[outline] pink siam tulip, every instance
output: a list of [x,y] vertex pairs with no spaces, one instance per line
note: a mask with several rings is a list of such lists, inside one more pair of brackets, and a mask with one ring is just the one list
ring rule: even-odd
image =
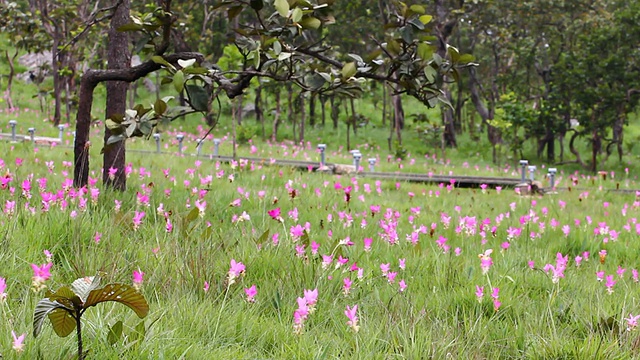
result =
[[353,331],[357,333],[359,330],[357,311],[358,305],[354,305],[352,308],[348,306],[346,308],[345,312],[344,312],[348,319],[347,324]]
[[141,287],[143,282],[144,272],[143,272],[138,269],[133,271],[133,285],[138,291]]
[[206,294],[209,291],[210,287],[210,285],[208,281],[206,281],[205,280],[203,289]]
[[482,254],[477,255],[481,259],[480,264],[482,271],[483,275],[486,275],[493,264],[492,258],[489,256],[491,255],[493,251],[492,249],[488,249]]
[[49,262],[49,263],[39,266],[35,264],[31,264],[32,270],[33,268],[34,275],[32,279],[32,284],[36,292],[46,287],[45,283],[51,276],[50,270],[53,264],[53,263]]
[[298,308],[294,312],[294,333],[301,334],[303,330],[304,326],[304,322],[308,317],[309,313],[309,309],[305,298],[302,297],[297,298]]
[[0,303],[4,302],[5,301],[7,297],[6,288],[7,288],[6,283],[6,279],[1,277],[0,278]]
[[350,293],[351,288],[352,284],[352,280],[348,277],[347,277],[343,279],[343,292],[345,296],[348,296]]
[[228,286],[230,286],[235,283],[235,280],[240,277],[244,274],[246,268],[244,264],[240,262],[236,262],[235,259],[231,259],[230,264],[230,268],[228,272]]
[[618,282],[614,279],[613,275],[609,275],[607,276],[606,277],[605,285],[607,289],[607,291],[610,295],[611,294],[615,291],[613,289],[614,285]]
[[627,331],[631,331],[635,330],[638,325],[638,320],[640,319],[640,315],[635,315],[629,314],[629,318],[625,318],[624,320],[626,320],[627,324]]
[[256,302],[255,301],[255,297],[257,294],[257,289],[255,284],[250,287],[251,288],[246,288],[244,289],[246,296],[246,298],[247,302],[252,303]]
[[405,281],[403,278],[401,281],[400,279],[399,286],[399,290],[400,292],[404,292],[404,290],[405,290],[407,286]]
[[134,213],[133,222],[133,226],[134,230],[138,231],[137,230],[140,226],[145,215],[145,212],[141,212],[135,211]]
[[479,303],[483,303],[482,302],[484,295],[484,288],[485,287],[476,285],[476,290],[475,294],[477,299]]
[[14,331],[11,332],[13,338],[13,342],[12,347],[15,352],[20,353],[24,350],[24,341],[26,334],[24,334],[24,333],[19,336],[18,337]]

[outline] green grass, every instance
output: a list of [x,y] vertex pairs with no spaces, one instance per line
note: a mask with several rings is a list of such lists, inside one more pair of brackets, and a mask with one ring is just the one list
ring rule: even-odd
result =
[[[31,290],[31,263],[44,264],[44,248],[54,253],[52,279],[46,284],[53,290],[80,277],[106,271],[108,280],[130,283],[133,269],[146,273],[142,290],[152,310],[144,322],[147,331],[142,341],[134,341],[139,319],[122,305],[102,304],[89,310],[84,319],[85,347],[95,359],[302,358],[363,358],[570,359],[583,358],[634,358],[637,331],[627,332],[625,318],[640,311],[639,288],[630,275],[638,248],[632,218],[638,217],[634,196],[592,191],[586,199],[575,191],[535,199],[517,196],[509,191],[450,190],[428,185],[383,183],[379,194],[373,181],[299,172],[284,168],[234,168],[204,160],[197,170],[193,158],[129,154],[132,169],[127,193],[114,193],[102,188],[96,204],[89,201],[84,212],[67,192],[68,207],[61,211],[59,203],[43,213],[35,179],[48,178],[47,191],[59,191],[65,177],[62,161],[70,160],[69,150],[61,148],[33,150],[30,144],[2,145],[4,172],[11,173],[15,194],[0,189],[1,198],[18,202],[15,215],[0,214],[1,276],[8,280],[7,300],[0,305],[0,352],[8,359],[16,356],[11,347],[10,330],[30,334],[34,305],[45,293]],[[60,340],[48,325],[37,340],[28,334],[23,358],[73,358],[76,348],[73,336]],[[319,302],[298,336],[293,330],[293,312],[304,289],[319,288]],[[319,254],[297,258],[289,227],[310,222],[309,239],[320,244]],[[480,236],[456,232],[460,217],[475,216],[479,223],[488,217],[497,228],[496,238],[487,230],[487,243],[483,246]],[[398,243],[392,246],[381,238],[379,223],[387,208],[398,212]],[[570,256],[565,276],[556,285],[542,269],[546,263],[555,264],[556,251]],[[189,221],[187,203],[195,204],[194,187],[212,189],[203,197],[207,204],[205,215]],[[614,275],[619,265],[628,270],[610,295],[594,275],[598,270]],[[227,288],[226,279],[231,258],[248,266],[239,282]],[[622,233],[617,241],[605,243],[592,230],[600,221]],[[345,306],[359,305],[360,331],[355,333],[346,325]],[[106,341],[108,327],[122,319],[125,337],[111,347]],[[322,269],[320,254],[348,257],[347,267]],[[432,223],[438,224],[433,236],[421,233],[417,246],[404,239],[422,224],[429,230]],[[508,227],[522,227],[522,235],[505,251],[500,251]],[[493,267],[483,276],[477,254],[493,248]],[[348,205],[341,190],[334,190],[335,182],[358,187]],[[389,263],[398,274],[392,285],[381,274],[380,263]],[[21,183],[33,174],[32,199],[21,196]],[[136,195],[151,184],[149,207],[137,204]],[[499,287],[502,307],[494,312],[489,287]],[[259,239],[266,230],[281,235],[278,247]],[[256,303],[245,302],[243,289],[257,284]],[[167,234],[164,217],[155,210],[162,203],[175,228]],[[265,211],[280,206],[285,224],[272,220]],[[147,213],[139,230],[132,229],[134,210]],[[577,269],[572,258],[588,250],[592,256]],[[539,239],[529,240],[530,231],[539,232],[538,222],[546,222],[546,229]],[[442,235],[452,249],[445,255],[435,242]],[[485,286],[485,299],[479,304],[474,295],[476,285]],[[246,211],[252,220],[232,224],[232,217]],[[349,296],[342,293],[345,276],[354,280]],[[364,271],[362,280],[346,269],[354,263]],[[341,211],[355,219],[350,227],[338,218]],[[374,238],[371,252],[363,251],[363,238]],[[453,218],[449,229],[440,221],[443,211]],[[213,175],[212,185],[200,186],[200,176]],[[599,323],[611,316],[614,320],[613,332]],[[521,225],[519,218],[532,214],[540,219]],[[290,179],[297,195],[291,199],[285,185]],[[599,263],[597,254],[602,249],[609,251],[604,264]],[[371,217],[369,205],[381,205],[382,212]],[[299,212],[298,223],[286,216],[295,207]],[[355,243],[352,247],[336,244],[347,236]],[[568,238],[561,233],[562,225],[572,226]],[[400,278],[408,283],[405,292],[398,291]],[[508,212],[509,216],[497,226],[495,218]],[[53,174],[48,171],[45,161],[54,161]],[[119,212],[114,211],[114,200],[123,201]],[[607,179],[601,185],[611,188],[616,180]],[[400,258],[406,259],[406,270],[398,268]],[[243,199],[240,207],[229,206],[237,198]],[[152,175],[139,177],[141,166]],[[99,244],[93,240],[96,232],[103,234]],[[623,207],[630,206],[626,217],[620,216]],[[15,158],[23,159],[22,167],[15,167]],[[535,261],[535,270],[528,269],[527,261]],[[560,225],[552,229],[550,219],[556,219]],[[208,293],[203,290],[205,280],[211,284]],[[420,214],[412,214],[410,208],[420,207]],[[593,223],[588,226],[584,217],[591,216]],[[226,173],[219,179],[214,175],[221,170]],[[35,214],[24,208],[28,201]],[[365,182],[374,191],[365,193]],[[193,178],[185,172],[196,168]],[[237,191],[249,192],[248,200]],[[632,233],[622,229],[630,223]],[[417,194],[410,201],[407,192]],[[162,169],[171,169],[167,178]],[[568,203],[562,210],[559,200]],[[461,248],[460,257],[452,251]],[[226,177],[235,174],[233,183]]]

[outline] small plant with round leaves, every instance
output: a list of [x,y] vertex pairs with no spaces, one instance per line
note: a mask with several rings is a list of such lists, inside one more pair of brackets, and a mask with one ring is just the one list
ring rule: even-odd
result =
[[78,348],[78,359],[84,359],[82,339],[81,318],[87,309],[100,303],[111,301],[118,302],[129,307],[141,318],[145,318],[149,311],[148,303],[142,294],[132,286],[126,284],[114,283],[101,286],[101,278],[99,274],[93,277],[80,278],[74,281],[70,287],[64,286],[60,288],[55,292],[48,291],[45,298],[39,301],[35,308],[33,324],[34,328],[34,337],[38,336],[42,329],[44,321],[48,317],[56,334],[61,337],[66,337],[76,329]]

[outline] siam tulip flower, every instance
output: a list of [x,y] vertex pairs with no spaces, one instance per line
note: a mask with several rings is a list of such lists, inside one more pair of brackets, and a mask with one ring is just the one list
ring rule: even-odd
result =
[[403,278],[401,281],[400,279],[399,286],[399,290],[400,292],[404,292],[404,290],[405,290],[407,286],[405,281]]
[[481,262],[480,266],[481,266],[482,271],[483,275],[486,275],[493,264],[492,258],[489,256],[491,255],[493,251],[492,249],[487,249],[483,254],[479,254],[478,257],[480,258]]
[[50,251],[45,249],[43,252],[45,256],[46,262],[52,262],[53,255],[52,254]]
[[604,264],[606,259],[607,253],[607,251],[603,249],[599,253],[600,263],[603,264]]
[[277,208],[270,210],[267,212],[269,216],[273,219],[277,221],[282,222],[284,221],[282,217],[281,216],[281,210],[280,208]]
[[476,290],[475,294],[477,299],[479,303],[483,303],[482,302],[484,295],[484,286],[480,286],[476,285]]
[[604,273],[605,275],[604,271],[600,271],[596,272],[597,281],[602,281],[604,278]]
[[19,336],[18,337],[14,331],[11,332],[13,338],[13,342],[12,347],[15,352],[20,353],[24,350],[24,341],[26,334],[24,334],[24,333]]
[[390,264],[388,263],[384,263],[380,265],[380,268],[382,272],[382,274],[386,276],[390,269]]
[[406,266],[406,259],[404,258],[402,258],[398,260],[399,262],[399,268],[403,270],[405,270]]
[[353,331],[357,333],[359,330],[357,311],[358,305],[354,305],[351,309],[348,305],[346,308],[345,312],[344,312],[348,319],[347,324]]
[[312,241],[310,247],[311,247],[311,251],[312,255],[317,255],[319,250],[320,244],[314,241]]
[[317,288],[313,290],[308,290],[306,289],[303,291],[305,300],[310,313],[311,313],[315,310],[315,306],[317,302],[318,296],[318,290]]
[[637,283],[639,281],[639,277],[638,270],[634,269],[632,269],[632,277],[633,281]]
[[49,263],[39,266],[35,264],[31,264],[32,270],[33,268],[34,275],[32,279],[32,284],[36,292],[46,287],[44,284],[51,276],[50,269],[54,263],[49,262]]
[[613,287],[617,282],[616,280],[615,282],[613,275],[608,275],[607,277],[606,275],[606,280],[605,285],[609,294],[611,294],[615,291],[613,291]]
[[295,242],[299,240],[304,234],[305,229],[299,224],[296,225],[291,227],[290,230],[290,234],[293,238],[294,243]]
[[626,320],[627,324],[627,331],[631,331],[635,330],[638,325],[638,320],[640,319],[640,315],[635,315],[629,314],[629,318],[625,318],[624,320]]
[[138,269],[133,271],[133,285],[135,289],[139,290],[141,287],[143,282],[144,272],[143,272]]
[[352,280],[348,277],[347,277],[343,279],[343,292],[345,296],[348,296],[350,292],[352,284]]
[[625,269],[620,266],[618,266],[618,268],[616,272],[619,277],[622,278],[623,278],[624,274],[626,271],[626,269]]
[[387,279],[389,284],[393,284],[397,275],[397,272],[388,272],[386,275]]
[[309,309],[305,298],[302,297],[297,298],[298,308],[294,312],[294,333],[301,334],[304,326],[304,322],[307,318],[309,314]]
[[305,244],[295,245],[296,256],[301,258],[305,258],[306,253]]
[[228,286],[229,286],[235,283],[235,279],[238,278],[244,274],[246,268],[244,264],[240,262],[236,262],[235,259],[231,259],[230,264],[230,268],[228,272]]
[[254,297],[257,295],[257,289],[255,284],[250,287],[251,288],[246,288],[244,289],[246,296],[246,298],[247,302],[252,303],[256,302]]
[[101,240],[102,234],[103,233],[97,232],[96,232],[94,236],[94,240],[96,244],[99,244]]
[[454,252],[456,256],[460,256],[462,253],[462,249],[460,247],[456,247],[454,251]]
[[210,288],[210,285],[207,280],[206,282],[205,280],[203,289],[206,294],[208,292]]
[[137,230],[140,226],[145,215],[145,212],[141,212],[135,211],[134,213],[133,222],[133,226],[134,230],[138,231]]
[[6,283],[6,279],[2,277],[0,277],[0,303],[1,303],[6,300],[7,296],[6,289],[7,288]]

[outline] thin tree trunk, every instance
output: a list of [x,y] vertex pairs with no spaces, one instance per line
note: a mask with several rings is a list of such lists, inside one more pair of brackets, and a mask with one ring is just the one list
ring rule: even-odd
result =
[[382,101],[383,102],[382,107],[382,124],[383,126],[386,125],[387,113],[387,85],[385,84],[383,84],[382,88],[383,92],[383,96]]
[[9,109],[13,109],[14,107],[11,94],[12,90],[12,85],[15,74],[14,62],[18,54],[18,50],[16,48],[14,55],[10,57],[8,50],[5,50],[5,55],[10,68],[10,71],[8,77],[7,87],[5,91],[4,97],[6,102]]
[[281,105],[280,90],[276,88],[275,93],[275,97],[276,104],[274,118],[272,128],[272,141],[274,144],[277,140],[277,135],[280,119],[279,121],[281,110]]
[[299,138],[299,142],[302,143],[304,142],[305,132],[305,123],[306,119],[305,100],[304,102],[305,97],[304,92],[301,92],[299,96],[300,112],[300,125]]
[[[129,48],[129,37],[128,32],[117,31],[117,28],[126,24],[129,22],[130,7],[130,0],[113,0],[113,5],[120,1],[111,19],[111,24],[108,36],[108,61],[107,70],[118,70],[130,68],[131,60],[131,56]],[[126,162],[125,141],[119,141],[105,148],[103,156],[103,182],[105,186],[122,191],[126,190],[126,176],[124,170]],[[106,84],[107,91],[106,104],[106,117],[108,118],[114,115],[124,115],[126,108],[128,83],[123,81],[111,81]],[[105,145],[112,133],[108,128],[105,128]],[[115,176],[109,177],[109,168],[116,168]]]
[[316,108],[315,110],[316,104],[316,94],[312,92],[311,94],[310,92],[309,107],[309,124],[311,127],[315,127],[315,120]]

